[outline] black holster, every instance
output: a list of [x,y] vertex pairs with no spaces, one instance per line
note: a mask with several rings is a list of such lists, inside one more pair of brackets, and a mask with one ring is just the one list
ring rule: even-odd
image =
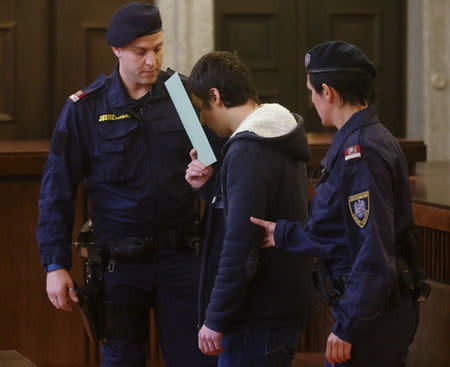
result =
[[80,254],[85,260],[85,278],[86,282],[84,286],[75,288],[76,293],[79,300],[79,306],[82,322],[89,337],[94,341],[100,341],[104,339],[104,327],[103,322],[104,318],[103,301],[103,251],[102,247],[96,244],[90,219],[83,226],[79,235],[79,242],[74,243]]
[[96,341],[100,341],[104,339],[103,314],[103,294],[101,281],[97,281],[93,282],[90,282],[80,288],[75,289],[79,300],[81,318],[86,331],[91,340]]
[[341,296],[344,294],[345,288],[345,284],[346,276],[342,276],[334,278],[330,276],[327,268],[323,260],[317,259],[312,275],[314,284],[316,288],[327,301],[328,305],[332,306],[336,304]]
[[420,245],[417,238],[415,228],[410,228],[410,229],[401,234],[397,240],[396,257],[397,274],[400,290],[404,290],[408,291],[413,299],[414,300],[419,303],[425,301],[431,292],[431,288],[429,284],[425,282],[425,277],[421,267],[421,258]]

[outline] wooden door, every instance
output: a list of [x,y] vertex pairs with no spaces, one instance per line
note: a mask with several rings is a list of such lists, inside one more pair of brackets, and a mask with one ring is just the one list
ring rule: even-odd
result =
[[[377,76],[375,86],[375,103],[382,121],[396,136],[404,136],[405,132],[404,114],[405,98],[405,38],[405,22],[406,6],[404,0],[381,0],[377,1],[369,0],[316,0],[304,2],[304,7],[299,17],[304,17],[305,31],[305,51],[316,44],[330,40],[344,40],[360,47],[375,64],[377,68]],[[308,130],[317,131],[320,127],[320,122],[311,104],[307,101],[307,124]]]
[[297,5],[295,0],[274,1],[270,0],[229,0],[225,1],[215,0],[215,37],[217,50],[223,50],[236,51],[252,72],[262,102],[278,102],[293,110],[298,110],[298,74],[300,70],[297,66],[298,54],[298,34],[296,30],[296,21]]
[[281,1],[261,0],[215,0],[215,37],[217,50],[237,51],[253,73],[258,91],[263,101],[276,101],[304,116],[307,131],[312,132],[324,131],[305,86],[304,57],[307,50],[316,44],[330,40],[342,39],[362,48],[375,63],[378,70],[376,85],[375,102],[383,122],[396,136],[404,136],[405,130],[404,118],[405,32],[405,17],[406,11],[405,0],[381,0],[375,2],[371,0],[290,0]]

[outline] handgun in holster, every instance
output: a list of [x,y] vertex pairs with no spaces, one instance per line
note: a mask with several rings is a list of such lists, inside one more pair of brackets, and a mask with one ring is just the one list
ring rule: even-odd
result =
[[77,248],[79,255],[85,259],[85,285],[81,287],[76,287],[76,293],[79,300],[79,307],[82,321],[89,338],[95,341],[100,341],[104,339],[103,316],[103,280],[102,282],[103,266],[102,249],[96,245],[91,221],[89,220],[83,225],[79,235],[79,241],[72,244]]
[[411,228],[400,235],[397,241],[397,248],[396,265],[398,278],[400,287],[407,290],[415,301],[419,303],[424,302],[431,292],[431,288],[429,284],[425,282],[425,277],[421,267],[421,260],[420,247],[415,230],[415,228]]

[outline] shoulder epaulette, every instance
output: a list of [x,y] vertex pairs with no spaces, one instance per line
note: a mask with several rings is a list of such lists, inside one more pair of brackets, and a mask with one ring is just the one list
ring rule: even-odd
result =
[[75,103],[79,101],[96,90],[102,87],[104,84],[106,80],[106,76],[102,74],[91,84],[85,88],[82,89],[73,94],[68,97],[71,101]]
[[344,151],[344,155],[345,161],[361,157],[361,148],[359,144],[345,148]]

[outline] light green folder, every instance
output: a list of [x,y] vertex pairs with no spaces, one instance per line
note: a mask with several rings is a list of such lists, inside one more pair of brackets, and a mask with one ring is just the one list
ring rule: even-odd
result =
[[214,153],[209,143],[191,102],[182,83],[178,73],[174,73],[165,83],[166,87],[173,102],[184,127],[193,146],[197,150],[198,156],[198,160],[207,166],[217,161]]

